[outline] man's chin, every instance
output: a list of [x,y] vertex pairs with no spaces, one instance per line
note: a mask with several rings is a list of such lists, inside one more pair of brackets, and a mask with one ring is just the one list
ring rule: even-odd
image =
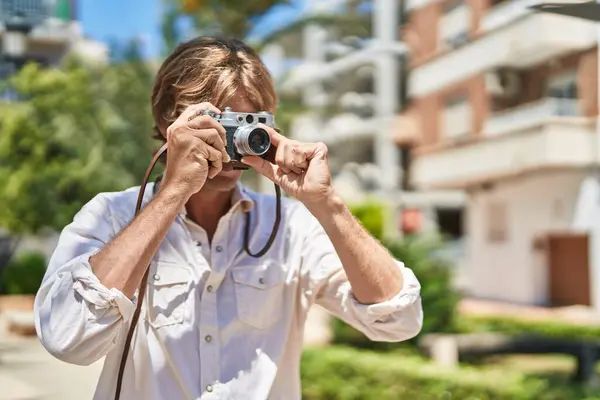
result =
[[239,170],[231,170],[229,171],[221,171],[218,175],[211,179],[206,180],[205,187],[212,189],[221,190],[229,190],[233,189],[239,180],[243,171]]

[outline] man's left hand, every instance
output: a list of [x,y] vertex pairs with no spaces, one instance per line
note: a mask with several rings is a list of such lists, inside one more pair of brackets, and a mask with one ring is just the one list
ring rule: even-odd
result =
[[258,156],[246,156],[241,160],[278,185],[288,194],[299,200],[309,209],[326,201],[333,195],[332,182],[328,159],[328,149],[324,143],[304,143],[289,139],[280,134],[270,127],[261,126],[269,133],[272,145],[276,146],[277,150],[274,164]]

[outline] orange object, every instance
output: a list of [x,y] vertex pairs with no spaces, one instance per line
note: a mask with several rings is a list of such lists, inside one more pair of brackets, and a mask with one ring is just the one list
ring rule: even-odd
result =
[[182,10],[188,13],[193,13],[198,11],[202,5],[203,1],[201,0],[183,0],[182,3]]
[[401,228],[402,232],[407,233],[415,233],[420,231],[422,227],[422,217],[420,209],[411,208],[407,208],[402,211],[401,222]]

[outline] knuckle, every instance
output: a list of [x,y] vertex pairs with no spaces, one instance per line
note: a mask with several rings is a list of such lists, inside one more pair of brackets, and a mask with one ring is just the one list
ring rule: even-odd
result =
[[318,148],[322,151],[326,153],[328,152],[328,148],[326,144],[322,142],[318,142],[317,144],[317,148]]
[[209,135],[216,140],[219,140],[221,137],[217,129],[215,128],[211,128],[209,132]]
[[199,120],[202,125],[206,125],[210,124],[213,120],[213,118],[209,115],[203,115],[201,116],[200,116]]

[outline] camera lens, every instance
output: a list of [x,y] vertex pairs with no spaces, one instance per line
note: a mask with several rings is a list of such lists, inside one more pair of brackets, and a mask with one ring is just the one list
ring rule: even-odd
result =
[[265,154],[269,149],[271,144],[270,137],[267,131],[264,129],[253,126],[241,126],[234,134],[233,141],[237,151],[242,155],[255,155],[259,156]]

